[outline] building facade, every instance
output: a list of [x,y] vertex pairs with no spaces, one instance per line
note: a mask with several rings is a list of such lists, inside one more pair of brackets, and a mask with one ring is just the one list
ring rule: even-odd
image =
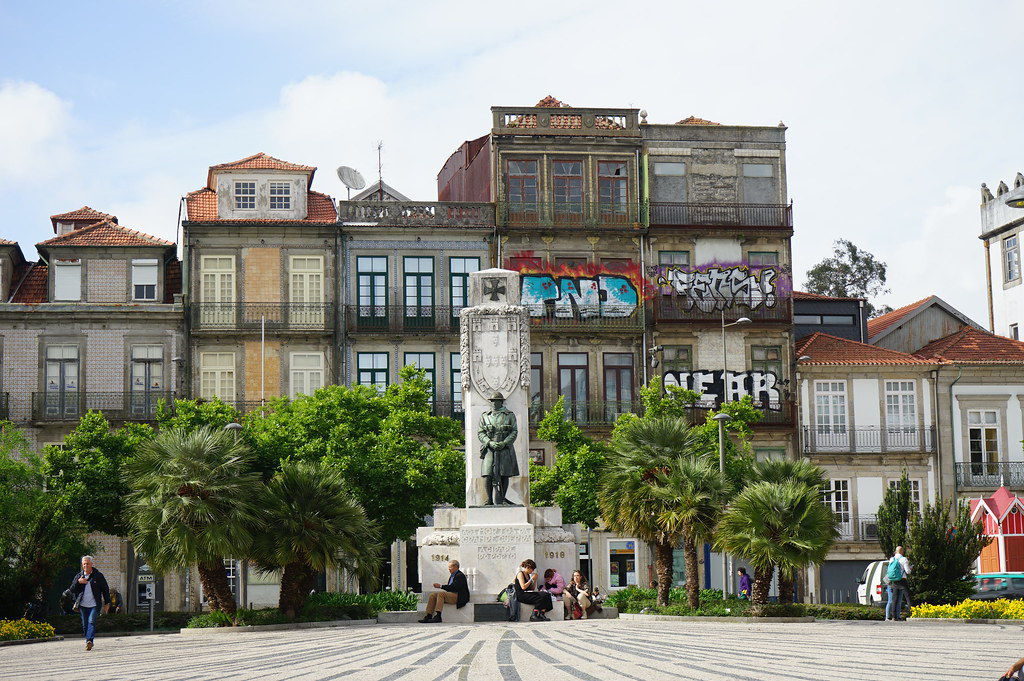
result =
[[1024,289],[1022,285],[1020,245],[1021,231],[1024,220],[1024,212],[1014,199],[1024,192],[1024,174],[1016,173],[1012,190],[1001,180],[994,195],[983,182],[981,189],[982,201],[980,206],[981,232],[979,238],[984,242],[989,321],[989,331],[1015,339],[1021,338],[1021,326],[1024,322]]

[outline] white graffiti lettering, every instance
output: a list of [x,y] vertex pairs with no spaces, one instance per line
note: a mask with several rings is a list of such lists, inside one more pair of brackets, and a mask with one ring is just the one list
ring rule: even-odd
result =
[[[700,393],[703,397],[702,401],[718,401],[724,393],[726,401],[737,401],[746,396],[751,396],[759,408],[777,410],[781,408],[781,395],[777,386],[779,382],[778,376],[773,372],[748,371],[743,372],[699,370],[695,371],[664,371],[663,382],[666,387],[680,387]],[[723,380],[723,373],[727,373],[727,380]]]
[[695,307],[704,312],[727,309],[739,304],[754,309],[763,306],[770,309],[778,303],[777,284],[778,270],[768,267],[755,272],[744,266],[730,267],[712,267],[703,271],[689,271],[678,268],[657,268],[656,283],[667,293],[673,293],[684,297],[684,305],[687,310]]

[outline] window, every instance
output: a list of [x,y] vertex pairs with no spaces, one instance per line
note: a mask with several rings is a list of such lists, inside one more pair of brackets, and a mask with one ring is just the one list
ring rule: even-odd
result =
[[582,196],[582,161],[553,161],[552,166],[552,185],[554,209],[556,219],[573,223],[579,222],[583,213]]
[[563,257],[557,257],[553,260],[556,267],[560,267],[573,268],[587,265],[589,261],[586,257],[574,256],[567,256]]
[[848,442],[846,399],[846,384],[842,381],[815,381],[815,426],[814,435],[818,449],[841,449],[847,446]]
[[383,256],[361,256],[356,259],[357,278],[358,312],[357,326],[362,329],[369,328],[381,328],[386,327],[387,319],[387,301],[388,271],[387,258]]
[[79,375],[79,349],[77,345],[51,345],[46,348],[46,362],[45,413],[49,416],[74,416],[80,412]]
[[404,355],[404,366],[414,366],[425,371],[426,377],[431,382],[431,391],[430,402],[433,403],[434,395],[436,395],[435,356],[433,353],[428,353],[406,352]]
[[211,399],[217,397],[224,401],[231,402],[235,400],[235,355],[231,352],[205,352],[200,354],[200,388],[201,396],[205,399]]
[[54,301],[81,301],[81,261],[77,259],[54,259]]
[[689,251],[659,251],[659,265],[664,266],[689,266]]
[[820,325],[822,323],[822,319],[821,315],[795,314],[794,317],[794,324]]
[[778,203],[774,179],[774,167],[770,164],[744,163],[742,170],[742,181],[743,201],[747,203],[764,204]]
[[450,378],[452,409],[452,413],[453,417],[457,417],[464,412],[461,373],[461,354],[452,352],[450,355]]
[[628,179],[627,164],[623,162],[598,162],[598,194],[601,216],[605,219],[616,218],[620,220],[625,219],[628,196]]
[[1019,340],[1019,328],[1018,324],[1009,324],[1009,337],[1015,340]]
[[270,197],[269,206],[271,210],[287,210],[291,209],[291,184],[287,182],[270,182],[269,187]]
[[453,257],[449,259],[450,280],[451,312],[453,318],[458,318],[460,310],[468,305],[468,288],[469,274],[480,270],[480,259],[476,257]]
[[389,384],[388,368],[389,360],[388,353],[382,352],[378,353],[357,353],[357,382],[361,385],[374,386],[379,392],[383,392]]
[[311,395],[324,385],[324,353],[299,353],[293,352],[290,356],[290,397],[294,399],[301,394]]
[[537,198],[538,186],[537,171],[538,165],[536,160],[508,160],[508,173],[507,188],[510,217],[515,218],[516,214],[531,213],[537,213]]
[[917,422],[916,403],[916,393],[915,380],[896,380],[894,381],[885,381],[886,424],[890,433],[897,431],[916,431]]
[[652,201],[657,202],[673,203],[686,202],[687,198],[686,169],[685,163],[680,161],[660,161],[653,163]]
[[972,475],[983,475],[994,476],[998,473],[999,451],[999,416],[996,410],[972,410],[968,412],[969,450],[972,471]]
[[633,540],[609,540],[608,545],[609,549],[609,588],[614,589],[637,585],[636,549],[637,542]]
[[692,345],[668,345],[663,348],[662,357],[665,371],[688,372],[692,371]]
[[234,184],[234,190],[235,208],[241,210],[250,210],[256,208],[256,185],[255,181],[236,181]]
[[852,530],[850,500],[849,480],[841,479],[834,479],[827,484],[823,498],[823,502],[835,513],[839,528],[841,538],[848,539],[853,537]]
[[751,346],[751,370],[756,371],[773,373],[780,377],[782,376],[782,350],[781,346]]
[[527,257],[512,257],[508,259],[508,268],[517,271],[532,270],[541,269],[543,266],[543,258],[532,256]]
[[323,259],[319,256],[290,256],[290,293],[289,322],[293,328],[304,327],[323,327],[325,320],[323,277]]
[[588,378],[588,357],[586,353],[558,353],[559,394],[564,397],[565,412],[568,419],[584,424],[587,420]]
[[855,323],[855,319],[854,315],[822,315],[822,323],[826,325],[852,325]]
[[404,291],[406,328],[431,328],[433,324],[433,257],[404,257]]
[[604,353],[605,415],[606,422],[614,422],[619,414],[631,412],[633,405],[633,356],[629,353]]
[[530,409],[531,415],[536,420],[542,418],[544,409],[543,400],[543,354],[538,352],[532,352],[530,356],[531,360],[530,389]]
[[201,256],[201,285],[200,296],[201,324],[206,325],[233,325],[235,313],[234,296],[235,291],[234,280],[235,261],[233,256]]
[[779,263],[779,256],[778,252],[770,251],[752,251],[748,253],[748,262],[751,267],[778,265]]
[[786,452],[785,448],[761,447],[756,447],[753,449],[756,460],[760,461],[771,460],[786,460]]
[[[921,480],[908,480],[909,486],[911,503],[915,504],[919,510],[923,510],[923,503],[921,493]],[[900,483],[900,479],[889,479],[888,484],[889,488],[898,488]]]
[[139,345],[131,347],[131,411],[133,415],[155,416],[159,400],[168,398],[164,378],[163,354],[164,350],[161,345]]
[[1004,267],[1004,282],[1007,283],[1021,278],[1021,272],[1018,235],[1005,238],[1002,242]]
[[136,259],[132,261],[132,272],[133,298],[136,300],[156,300],[156,288],[158,273],[158,261],[155,259]]

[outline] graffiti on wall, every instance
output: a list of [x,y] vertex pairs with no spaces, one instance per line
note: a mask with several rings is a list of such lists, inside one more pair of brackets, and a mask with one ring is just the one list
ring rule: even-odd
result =
[[727,265],[715,264],[701,267],[652,267],[652,277],[657,288],[664,295],[682,297],[685,310],[696,308],[703,312],[709,312],[743,306],[753,309],[761,307],[772,308],[778,304],[779,299],[788,289],[788,284],[778,266],[751,266],[743,264]]
[[779,377],[774,372],[752,371],[737,372],[716,370],[674,371],[664,371],[663,380],[665,387],[673,386],[695,391],[704,395],[704,399],[718,401],[724,394],[724,401],[736,401],[747,395],[751,396],[755,403],[770,409],[781,409],[781,395],[778,387]]

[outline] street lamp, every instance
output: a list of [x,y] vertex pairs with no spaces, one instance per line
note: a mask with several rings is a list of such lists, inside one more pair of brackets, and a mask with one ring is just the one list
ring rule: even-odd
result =
[[[731,415],[724,413],[720,413],[712,417],[718,424],[719,446],[719,463],[720,471],[724,477],[725,469],[725,436],[724,427],[726,422],[732,420]],[[727,588],[729,572],[727,556],[723,549],[722,556],[723,596],[723,600],[728,598],[729,589]]]
[[228,431],[234,434],[235,438],[237,438],[243,428],[241,424],[233,422],[224,426],[224,430]]
[[1013,208],[1024,208],[1024,186],[1017,188],[1007,194],[1005,200],[1005,204]]

